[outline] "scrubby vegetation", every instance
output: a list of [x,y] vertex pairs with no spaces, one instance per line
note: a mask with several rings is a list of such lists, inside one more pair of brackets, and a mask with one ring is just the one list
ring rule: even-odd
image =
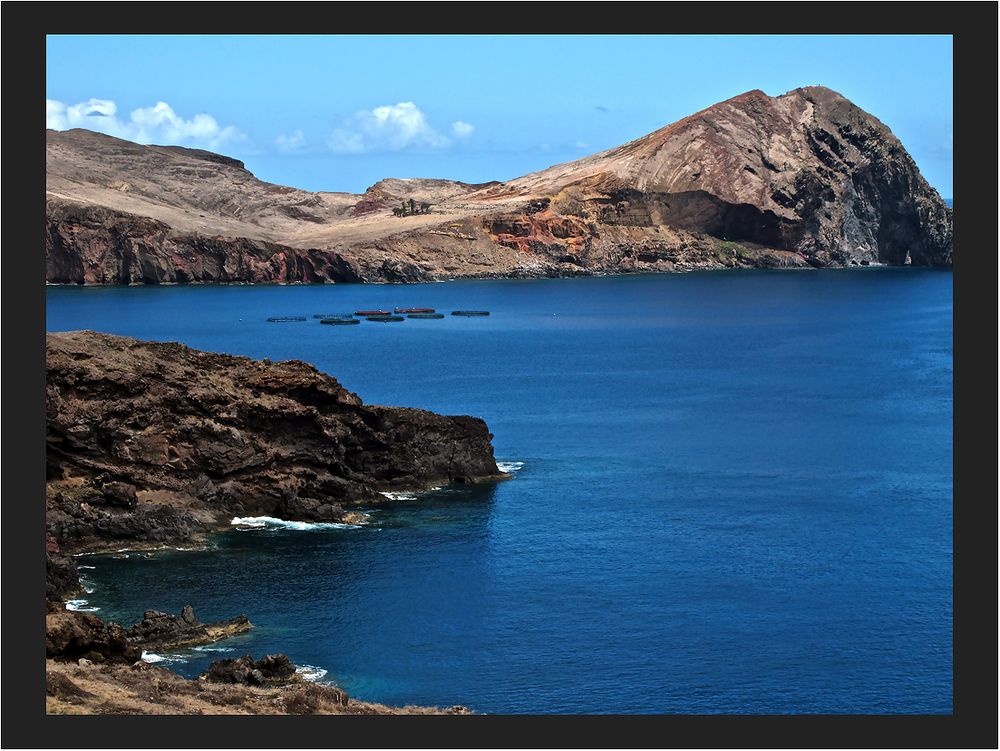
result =
[[393,215],[399,217],[421,214],[426,214],[430,213],[431,204],[426,202],[422,202],[418,205],[412,198],[407,201],[402,201],[400,206],[393,209]]

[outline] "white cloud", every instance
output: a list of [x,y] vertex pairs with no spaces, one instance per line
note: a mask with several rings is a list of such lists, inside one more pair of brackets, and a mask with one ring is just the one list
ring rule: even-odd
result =
[[[334,129],[327,140],[329,148],[336,153],[351,154],[385,151],[398,151],[410,148],[434,149],[445,148],[451,144],[451,140],[433,128],[422,111],[412,102],[401,102],[394,105],[386,105],[359,112]],[[472,125],[460,121],[453,124],[452,131],[458,137],[467,137],[474,130]]]
[[289,153],[300,151],[306,146],[306,140],[302,129],[297,129],[291,134],[280,134],[275,140],[275,145],[280,152]]
[[451,124],[451,130],[454,136],[461,138],[468,138],[476,128],[471,124],[463,121],[456,121]]
[[127,120],[118,117],[116,103],[112,100],[92,99],[69,106],[57,100],[46,100],[46,128],[61,130],[72,128],[85,128],[144,144],[154,143],[165,144],[196,145],[215,149],[226,143],[246,138],[235,126],[221,126],[215,118],[205,113],[196,114],[190,119],[184,119],[166,102],[158,102],[152,106],[133,110]]
[[574,144],[576,148],[581,149],[585,149],[589,148],[589,144],[588,143],[581,140],[577,140]]

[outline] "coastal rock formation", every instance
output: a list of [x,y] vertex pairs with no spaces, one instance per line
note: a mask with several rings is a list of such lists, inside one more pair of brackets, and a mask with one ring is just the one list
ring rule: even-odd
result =
[[[948,266],[952,264],[952,212],[922,176],[904,147],[885,125],[836,92],[815,85],[772,97],[755,90],[726,100],[622,146],[504,183],[468,184],[445,180],[383,179],[364,194],[312,193],[258,181],[239,161],[200,150],[139,145],[87,131],[47,132],[46,279],[53,284],[144,284],[222,282],[408,282],[465,277],[531,277],[739,267],[833,267],[874,264]],[[428,210],[395,217],[391,210],[408,200],[429,204]]]
[[141,658],[143,647],[130,639],[126,631],[118,624],[105,622],[93,614],[66,610],[58,610],[46,614],[45,627],[46,657],[73,660],[83,658],[93,662],[120,662],[131,664]]
[[46,599],[47,607],[54,607],[61,610],[63,601],[80,590],[79,571],[74,558],[63,554],[60,546],[51,534],[46,534]]
[[125,632],[126,637],[131,643],[139,645],[150,651],[158,651],[191,647],[215,642],[250,630],[252,625],[246,615],[241,615],[222,621],[206,624],[201,623],[190,605],[186,605],[179,616],[152,610],[145,611],[142,620],[134,625]]
[[[237,659],[225,659],[212,662],[202,677],[209,682],[264,686],[283,685],[297,680],[296,668],[285,654],[267,655],[259,660],[255,660],[250,654]],[[342,692],[342,704],[346,705],[348,698],[346,692]]]
[[[353,523],[360,520],[359,505],[386,499],[382,492],[503,477],[494,460],[490,431],[482,420],[465,416],[444,416],[421,410],[367,405],[331,377],[300,361],[272,362],[197,351],[179,344],[149,342],[90,332],[47,334],[47,531],[55,552],[106,549],[112,544],[132,548],[190,543],[208,531],[228,527],[234,517],[269,516],[292,520]],[[61,587],[56,576],[50,584],[54,592]]]
[[94,614],[52,607],[46,616],[46,653],[48,658],[75,660],[82,657],[94,662],[124,662],[130,664],[139,659],[144,651],[159,651],[192,647],[215,642],[250,630],[252,625],[244,614],[227,620],[206,624],[200,623],[189,604],[179,617],[153,610],[146,611],[142,620],[127,629],[116,623],[107,623]]
[[200,624],[191,607],[186,605],[179,617],[148,610],[141,622],[127,629],[115,623],[106,623],[94,614],[53,608],[46,616],[46,713],[51,714],[471,714],[467,707],[390,707],[350,699],[344,690],[336,686],[311,683],[299,675],[296,667],[285,654],[267,655],[258,661],[249,656],[212,662],[199,680],[189,680],[143,660],[144,651],[188,647],[222,639],[250,627],[244,616],[213,624]]

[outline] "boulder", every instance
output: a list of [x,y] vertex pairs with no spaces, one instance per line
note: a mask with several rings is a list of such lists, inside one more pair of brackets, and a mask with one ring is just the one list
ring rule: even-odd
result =
[[55,659],[78,660],[82,658],[92,661],[132,663],[141,658],[142,649],[129,640],[120,625],[113,623],[106,623],[91,613],[64,610],[46,613],[46,627],[45,631],[46,655]]
[[256,686],[269,686],[286,684],[298,680],[295,667],[285,654],[273,654],[256,661],[250,654],[236,659],[226,659],[212,662],[202,677],[209,682],[240,684]]

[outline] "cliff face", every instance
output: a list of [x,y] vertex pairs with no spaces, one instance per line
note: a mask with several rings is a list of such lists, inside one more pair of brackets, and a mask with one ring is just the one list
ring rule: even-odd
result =
[[275,283],[288,282],[329,283],[362,281],[350,264],[335,252],[297,248],[248,237],[206,236],[176,232],[162,221],[103,207],[49,199],[47,206],[46,246],[46,278],[49,283],[104,285],[214,283]]
[[[415,409],[368,406],[330,377],[299,361],[272,363],[197,351],[177,344],[148,342],[89,332],[72,332],[47,335],[47,529],[52,553],[107,547],[113,543],[132,545],[178,544],[227,525],[234,516],[270,516],[293,520],[349,522],[359,519],[356,505],[385,498],[379,492],[499,477],[486,423],[473,417],[449,417]],[[65,593],[58,582],[73,576],[55,567],[50,588],[57,595]]]
[[[774,98],[755,90],[715,105],[623,146],[505,183],[473,185],[443,180],[382,180],[363,195],[305,192],[256,180],[238,161],[205,152],[173,147],[145,147],[85,131],[49,132],[47,155],[47,280],[56,283],[314,282],[401,282],[463,277],[521,277],[738,267],[816,266],[832,267],[878,263],[951,266],[952,214],[887,127],[837,93],[821,87],[807,87]],[[409,200],[431,204],[427,211],[404,217],[392,216],[392,209]]]

